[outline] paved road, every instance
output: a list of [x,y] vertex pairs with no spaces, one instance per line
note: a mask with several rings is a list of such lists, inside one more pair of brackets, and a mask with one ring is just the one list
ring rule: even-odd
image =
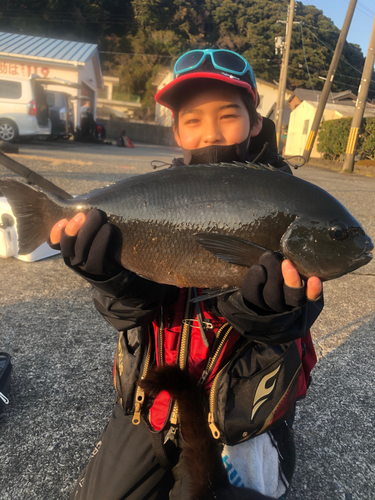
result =
[[[98,315],[91,302],[89,285],[65,268],[59,256],[39,262],[25,263],[15,259],[0,260],[0,350],[7,350],[12,356],[14,367],[10,398],[11,404],[0,412],[0,499],[5,500],[31,499],[44,500],[66,500],[80,471],[86,462],[110,414],[114,394],[111,378],[111,368],[118,334]],[[296,422],[296,437],[298,452],[297,467],[290,500],[375,500],[374,425],[375,421],[374,386],[375,358],[372,354],[375,348],[375,262],[356,272],[325,284],[325,309],[313,328],[313,336],[320,359],[314,371],[314,380],[306,400],[299,405]],[[34,144],[20,148],[19,161],[34,169],[71,193],[78,194],[134,174],[151,170],[149,161],[156,158],[168,162],[178,154],[178,149],[140,145],[132,150],[107,146],[84,146],[69,142],[65,144]],[[375,179],[344,175],[311,167],[302,167],[296,174],[325,188],[342,201],[363,224],[370,236],[375,240],[374,198]],[[0,177],[10,174],[0,167]]]

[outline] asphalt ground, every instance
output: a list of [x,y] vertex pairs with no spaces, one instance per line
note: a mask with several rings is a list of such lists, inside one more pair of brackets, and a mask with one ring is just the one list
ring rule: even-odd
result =
[[[0,499],[5,500],[31,499],[46,500],[67,500],[80,472],[85,465],[111,413],[114,391],[112,383],[112,366],[118,333],[103,320],[92,304],[89,285],[65,267],[60,256],[29,264],[13,258],[0,260],[0,350],[11,353],[13,366],[9,405],[0,409]],[[289,500],[375,500],[375,469],[374,448],[375,400],[374,396],[375,350],[375,262],[354,272],[324,285],[325,308],[312,330],[319,361],[313,372],[313,382],[306,399],[298,405],[295,427],[297,450],[297,466]],[[118,148],[114,146],[84,145],[69,142],[22,145],[16,159],[73,194],[78,194],[138,173],[151,171],[150,160],[157,159],[169,162],[179,153],[177,148],[138,145],[133,149]],[[375,179],[317,169],[310,165],[297,170],[294,174],[319,185],[334,194],[360,221],[375,242],[374,197]],[[0,177],[13,175],[0,166]]]

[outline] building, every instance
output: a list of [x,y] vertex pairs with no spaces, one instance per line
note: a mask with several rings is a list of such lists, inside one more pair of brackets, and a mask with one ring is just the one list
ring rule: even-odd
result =
[[[285,156],[302,155],[305,148],[306,143],[315,115],[318,105],[318,101],[311,101],[303,100],[290,114],[288,133],[284,152]],[[355,106],[355,102],[356,96],[354,96],[354,102],[349,99],[345,103],[340,101],[327,103],[323,114],[322,120],[331,120],[350,117],[354,116]],[[364,117],[375,117],[375,106],[366,105]],[[317,145],[318,141],[316,139],[310,157],[321,158],[322,154],[317,151]]]
[[[71,94],[74,98],[75,125],[79,124],[79,111],[84,102],[89,101],[95,118],[96,110],[98,89],[103,88],[103,81],[97,45],[65,40],[37,37],[0,32],[0,75],[9,75],[23,79],[27,79],[34,75],[45,78],[49,90],[61,91]],[[59,85],[56,85],[56,79],[60,80]],[[68,86],[60,85],[64,83],[68,82]]]
[[[275,120],[275,114],[279,88],[278,84],[268,82],[264,80],[257,78],[257,86],[259,98],[259,104],[257,110],[262,116]],[[285,95],[285,103],[283,117],[283,124],[288,125],[290,110],[286,104],[294,93],[286,88]]]
[[[322,93],[323,92],[309,89],[295,89],[288,101],[288,104],[292,112],[302,101],[319,102]],[[330,92],[327,101],[329,103],[339,104],[352,106],[355,104],[357,97],[351,90],[347,90],[342,92]]]
[[[166,127],[170,127],[173,125],[174,121],[172,113],[169,109],[156,103],[155,114],[155,123]],[[153,83],[157,90],[156,90],[155,94],[165,86],[172,81],[173,77],[173,72],[168,68],[162,68],[157,75]]]

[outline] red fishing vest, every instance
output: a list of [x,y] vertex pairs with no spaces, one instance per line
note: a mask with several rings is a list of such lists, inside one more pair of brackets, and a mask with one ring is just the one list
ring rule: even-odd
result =
[[[226,322],[225,318],[216,316],[205,309],[204,302],[200,302],[205,338],[202,337],[195,306],[190,301],[191,295],[191,289],[181,289],[178,301],[170,307],[162,308],[158,317],[153,321],[151,331],[154,336],[154,340],[157,366],[176,363],[182,368],[188,366],[191,376],[198,381],[203,382],[204,389],[208,392],[216,375],[230,355],[242,336]],[[311,371],[317,360],[309,331],[306,336],[296,341],[300,354],[302,363],[302,371],[299,377],[296,398],[304,397],[308,387]],[[153,429],[157,431],[162,429],[169,421],[176,426],[177,417],[174,413],[173,403],[168,393],[163,391],[156,398],[149,411],[148,419]],[[212,358],[212,351],[216,352],[211,368],[207,370],[207,360]]]

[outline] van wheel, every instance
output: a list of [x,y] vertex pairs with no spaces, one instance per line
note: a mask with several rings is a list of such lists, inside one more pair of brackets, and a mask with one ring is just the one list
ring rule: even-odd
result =
[[7,119],[1,119],[0,122],[0,140],[2,140],[8,142],[13,142],[18,138],[19,134],[17,125],[12,121]]

